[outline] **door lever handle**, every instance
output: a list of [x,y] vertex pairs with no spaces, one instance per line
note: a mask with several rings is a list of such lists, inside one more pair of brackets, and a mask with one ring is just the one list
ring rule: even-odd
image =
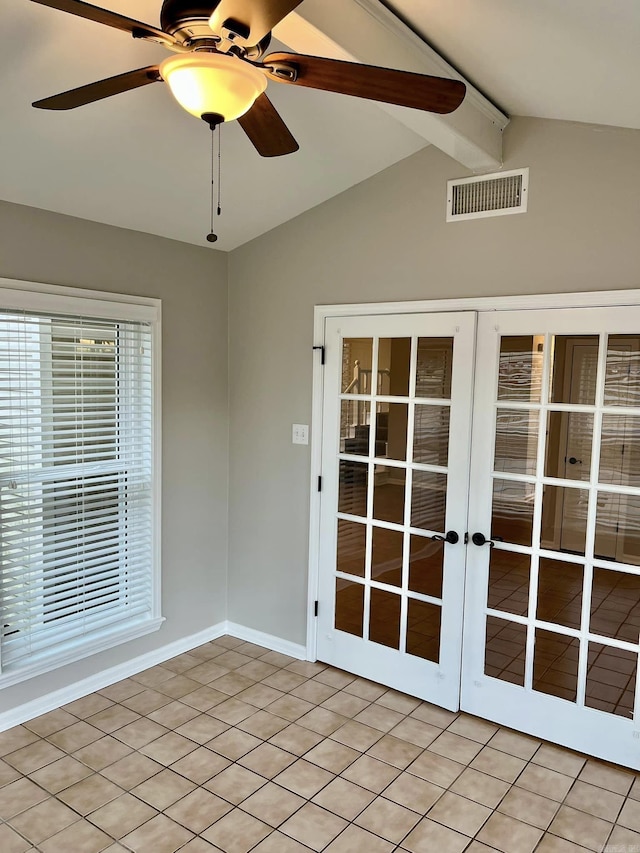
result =
[[483,533],[479,532],[475,532],[471,537],[471,540],[473,544],[480,547],[488,543],[490,548],[493,548],[495,543],[494,541],[485,537]]
[[432,536],[431,539],[437,541],[441,541],[445,542],[449,544],[456,544],[459,540],[459,536],[457,532],[451,530],[446,532],[446,536],[436,535]]

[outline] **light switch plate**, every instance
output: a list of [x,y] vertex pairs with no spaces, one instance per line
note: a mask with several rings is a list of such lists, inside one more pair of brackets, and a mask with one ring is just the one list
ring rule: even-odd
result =
[[300,424],[292,424],[292,443],[295,444],[307,445],[309,441],[309,426]]

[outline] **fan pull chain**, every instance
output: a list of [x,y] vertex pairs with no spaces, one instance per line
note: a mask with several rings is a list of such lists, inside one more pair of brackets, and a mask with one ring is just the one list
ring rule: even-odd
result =
[[217,215],[220,216],[221,214],[221,125],[218,125],[218,183],[217,190],[218,188],[217,201]]
[[[213,243],[217,241],[218,237],[214,231],[215,219],[214,205],[215,193],[215,131],[216,125],[212,123],[211,126],[211,183],[210,206],[210,232],[206,238],[208,242]],[[218,179],[220,174],[220,144],[218,147]],[[220,190],[218,181],[218,201],[217,210],[219,216],[220,210],[219,194]]]

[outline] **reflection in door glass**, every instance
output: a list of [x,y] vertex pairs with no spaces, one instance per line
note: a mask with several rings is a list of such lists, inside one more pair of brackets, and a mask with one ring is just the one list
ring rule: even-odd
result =
[[542,629],[536,629],[533,671],[533,690],[574,702],[577,695],[579,648],[580,644],[578,639]]
[[402,461],[406,461],[407,443],[408,405],[403,403],[377,403],[375,455],[379,458],[387,458]]
[[529,336],[502,336],[500,342],[500,355],[498,373],[498,400],[505,400],[529,401],[536,403],[540,402],[542,379],[542,373],[544,346],[544,335]]
[[557,478],[586,481],[590,480],[593,425],[593,414],[584,412],[548,412],[545,476]]
[[417,397],[447,399],[451,397],[452,366],[453,354],[453,338],[418,338],[417,356],[416,389],[415,393]]
[[496,416],[496,425],[494,470],[500,472],[532,475],[536,473],[537,457],[538,429],[539,416],[537,411],[498,409]]
[[414,425],[413,462],[442,466],[447,466],[448,460],[450,410],[449,406],[438,406],[425,404],[415,406]]
[[373,343],[372,338],[345,338],[343,342],[342,355],[342,371],[341,392],[352,394],[371,394],[371,382]]
[[406,472],[404,468],[375,465],[374,482],[373,517],[377,520],[402,524],[404,519],[404,501]]
[[600,453],[599,482],[604,483],[640,487],[640,417],[628,415],[620,415],[604,414],[602,420],[602,429]]
[[409,392],[410,361],[411,351],[411,338],[380,338],[378,348],[378,374],[377,391],[378,395],[408,396]]
[[530,574],[530,556],[526,554],[521,554],[495,549],[490,550],[488,601],[488,608],[526,616],[528,611]]
[[372,534],[371,579],[395,586],[402,586],[403,546],[403,532],[392,530],[373,526]]
[[585,706],[627,718],[633,718],[638,653],[590,642],[588,652],[588,667],[585,698]]
[[337,552],[336,567],[337,571],[364,577],[365,571],[366,525],[338,519],[337,545]]
[[585,554],[589,493],[588,489],[580,489],[544,484],[543,491],[541,544],[545,549]]
[[582,600],[584,568],[582,564],[577,564],[546,558],[541,558],[539,564],[537,604],[536,616],[538,620],[578,629],[580,629]]
[[342,459],[339,464],[339,486],[338,511],[354,515],[366,516],[367,498],[368,465]]
[[599,490],[597,496],[596,509],[595,553],[599,558],[640,565],[640,495],[615,494]]
[[493,483],[493,495],[491,533],[491,539],[517,544],[530,546],[532,539],[535,487],[532,483],[495,479]]
[[368,456],[369,452],[370,412],[370,402],[357,399],[341,401],[340,446],[340,452],[348,454]]
[[447,476],[445,474],[414,470],[413,477],[411,515],[411,526],[440,532],[444,531],[445,519]]
[[594,568],[591,601],[591,614],[590,629],[592,633],[637,644],[640,638],[640,576],[608,569]]
[[409,590],[436,598],[442,599],[444,543],[422,536],[410,535],[409,577],[408,586]]
[[409,598],[408,603],[408,617],[406,641],[406,653],[438,663],[440,656],[441,606]]
[[565,403],[594,405],[595,399],[598,359],[599,335],[574,336],[556,335],[553,338],[553,352],[551,370],[550,401],[556,403]]
[[337,578],[336,583],[335,628],[341,631],[362,637],[363,633],[364,599],[364,585]]
[[372,587],[371,591],[369,637],[371,641],[399,650],[400,630],[401,596]]
[[527,629],[524,625],[508,621],[492,616],[488,616],[486,624],[485,659],[485,671],[486,675],[520,686],[524,686],[525,668],[526,640]]
[[604,400],[605,405],[635,407],[640,406],[640,335],[617,335],[609,336],[607,348]]

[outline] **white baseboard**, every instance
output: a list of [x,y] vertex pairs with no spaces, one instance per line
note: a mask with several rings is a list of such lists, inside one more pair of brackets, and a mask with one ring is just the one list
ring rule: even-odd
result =
[[268,634],[231,622],[226,622],[226,634],[236,638],[255,644],[300,660],[307,660],[307,650],[305,646],[291,642],[275,636]]
[[4,712],[0,712],[0,732],[35,718],[94,692],[193,649],[224,635],[229,635],[299,659],[306,659],[306,647],[226,621],[222,621],[202,631],[166,645],[113,667],[108,668],[68,686],[49,693]]

